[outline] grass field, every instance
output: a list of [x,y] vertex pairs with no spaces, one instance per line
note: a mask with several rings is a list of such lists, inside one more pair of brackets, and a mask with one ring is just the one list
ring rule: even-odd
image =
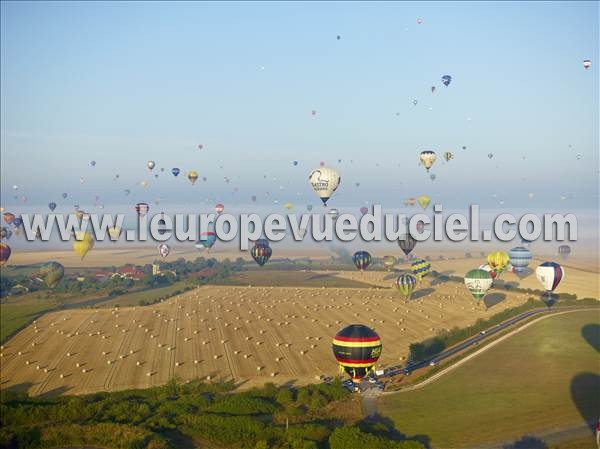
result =
[[[495,347],[437,381],[419,390],[382,397],[379,406],[380,414],[393,420],[398,430],[407,434],[424,434],[430,436],[431,446],[436,449],[478,447],[483,444],[508,442],[523,435],[553,429],[569,428],[582,423],[584,418],[593,419],[599,414],[597,399],[600,395],[600,376],[598,376],[599,318],[597,313],[575,312],[545,319]],[[591,430],[588,445],[583,447],[595,447]]]
[[43,303],[41,304],[30,304],[26,305],[14,304],[4,304],[0,305],[0,342],[3,342],[16,331],[32,321],[42,314],[44,312],[56,306],[50,303]]

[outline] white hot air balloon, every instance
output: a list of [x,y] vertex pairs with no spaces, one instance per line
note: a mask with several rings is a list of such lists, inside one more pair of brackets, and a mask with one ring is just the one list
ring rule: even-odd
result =
[[535,273],[538,280],[543,287],[547,292],[553,292],[557,287],[565,275],[564,268],[563,270],[562,266],[554,262],[544,262],[536,268]]
[[333,169],[325,167],[319,167],[311,172],[309,176],[309,181],[313,189],[326,207],[327,202],[339,186],[341,179],[340,175]]
[[422,151],[419,158],[422,165],[426,168],[427,172],[429,172],[429,170],[435,162],[436,160],[436,154],[434,151],[430,150],[425,150],[423,151]]

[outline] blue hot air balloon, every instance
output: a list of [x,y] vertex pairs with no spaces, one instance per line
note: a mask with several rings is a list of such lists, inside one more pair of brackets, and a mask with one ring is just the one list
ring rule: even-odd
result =
[[512,249],[508,252],[510,263],[513,267],[514,272],[518,275],[525,273],[528,266],[533,256],[531,250],[522,246],[519,246]]
[[217,239],[217,237],[216,233],[212,232],[204,232],[202,233],[201,233],[200,237],[196,245],[197,248],[205,248],[209,251],[215,243]]
[[173,176],[177,177],[179,175],[180,171],[180,169],[178,168],[172,168],[171,173],[172,171]]
[[358,270],[363,271],[368,268],[371,262],[371,255],[366,251],[356,251],[352,257],[354,263]]
[[446,86],[447,86],[451,83],[452,79],[453,78],[449,75],[445,75],[440,79],[442,79],[442,83]]
[[54,211],[56,209],[57,205],[55,202],[50,202],[48,205],[49,209],[52,211]]

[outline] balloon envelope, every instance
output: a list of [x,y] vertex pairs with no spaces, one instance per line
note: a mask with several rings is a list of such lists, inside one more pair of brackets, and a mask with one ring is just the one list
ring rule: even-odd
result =
[[332,342],[333,353],[340,367],[340,371],[348,373],[352,378],[357,380],[366,376],[377,362],[381,354],[382,348],[382,344],[380,338],[376,332],[366,326],[359,324],[353,324],[346,327],[336,334]]
[[558,263],[552,262],[544,262],[536,268],[535,274],[537,279],[546,291],[547,292],[553,292],[561,282],[565,275],[564,269]]
[[329,199],[337,189],[341,181],[341,178],[336,170],[325,167],[321,167],[312,171],[309,176],[309,181],[313,189],[325,206]]
[[371,262],[371,255],[366,251],[357,251],[357,253],[356,251],[352,257],[353,261],[353,262],[357,269],[361,271],[367,269]]
[[489,272],[482,269],[475,269],[470,271],[465,274],[464,281],[465,285],[469,291],[476,300],[482,299],[492,285],[493,281],[492,277]]
[[411,296],[417,284],[417,280],[416,277],[410,274],[402,274],[396,279],[395,284],[396,288],[403,298],[410,299]]
[[40,276],[44,281],[49,288],[53,288],[64,276],[64,266],[57,262],[52,261],[44,264],[40,267]]

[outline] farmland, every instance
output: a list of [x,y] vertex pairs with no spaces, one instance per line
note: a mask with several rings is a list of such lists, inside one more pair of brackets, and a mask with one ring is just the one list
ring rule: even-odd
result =
[[[380,402],[379,412],[394,421],[403,433],[425,433],[430,437],[431,445],[436,448],[480,447],[492,443],[500,444],[511,439],[516,440],[524,435],[534,435],[539,432],[585,426],[585,421],[593,422],[597,417],[597,398],[600,392],[597,374],[597,349],[600,344],[598,315],[587,312],[574,312],[547,318],[533,325],[431,384],[414,391],[386,396]],[[590,429],[582,447],[591,447],[594,443]],[[452,420],[446,420],[450,412]]]
[[[330,339],[343,325],[358,322],[374,327],[382,337],[384,348],[380,362],[384,365],[395,364],[407,358],[409,344],[434,335],[442,329],[469,325],[498,311],[524,303],[528,295],[509,292],[502,301],[488,309],[482,304],[475,304],[462,285],[454,283],[441,283],[425,278],[413,300],[404,301],[391,289],[382,287],[358,288],[275,287],[227,286],[206,285],[151,306],[104,309],[73,309],[47,314],[9,340],[1,351],[2,388],[24,389],[35,395],[56,392],[75,394],[149,387],[163,384],[173,377],[181,379],[232,379],[249,387],[271,381],[279,384],[292,381],[301,384],[315,381],[316,376],[336,375],[337,367],[331,354]],[[362,283],[389,285],[388,272],[353,274]],[[343,281],[348,274],[327,272]]]

